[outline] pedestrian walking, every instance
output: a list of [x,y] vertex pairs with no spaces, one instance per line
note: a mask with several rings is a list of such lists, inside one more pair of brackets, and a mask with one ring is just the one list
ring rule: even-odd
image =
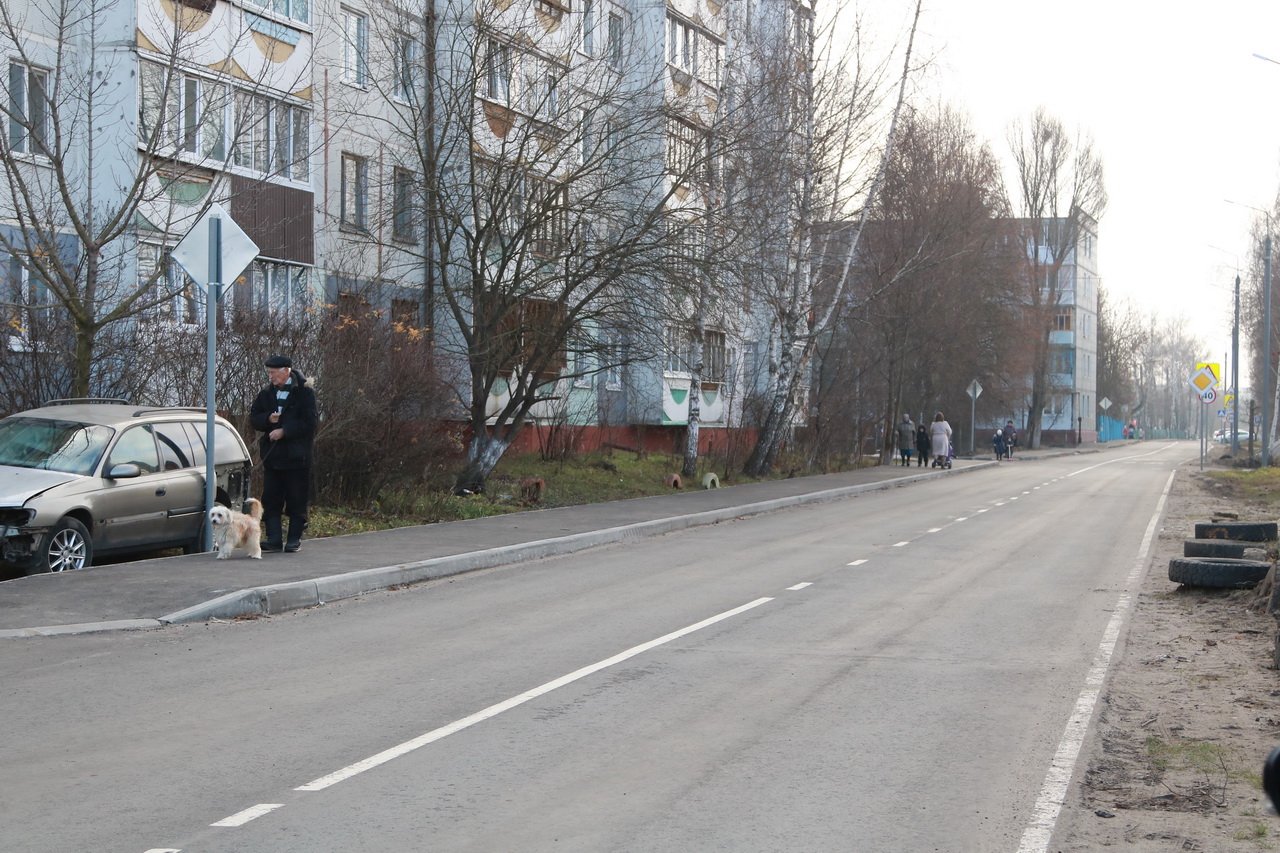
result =
[[1008,420],[1003,430],[1005,438],[1006,448],[1006,456],[1011,459],[1017,443],[1017,433],[1013,420]]
[[1006,457],[1007,453],[1007,444],[1002,430],[998,428],[995,431],[992,438],[992,444],[995,455],[996,461],[1000,461]]
[[912,454],[915,448],[916,432],[916,427],[909,414],[904,414],[896,429],[896,437],[900,459],[900,465],[909,467]]
[[941,411],[937,411],[930,426],[931,453],[934,458],[934,465],[943,464],[950,458],[950,442],[952,434],[952,429]]
[[[250,412],[251,425],[261,433],[259,444],[264,483],[262,497],[264,529],[266,537],[261,546],[264,551],[298,552],[307,523],[311,481],[312,443],[318,419],[315,393],[306,377],[294,367],[289,356],[273,355],[264,361],[270,383],[256,396]],[[283,517],[287,513],[289,520],[288,536],[284,538]]]
[[931,442],[927,426],[923,422],[917,427],[916,438],[916,447],[918,455],[917,467],[922,467],[927,464],[930,453]]

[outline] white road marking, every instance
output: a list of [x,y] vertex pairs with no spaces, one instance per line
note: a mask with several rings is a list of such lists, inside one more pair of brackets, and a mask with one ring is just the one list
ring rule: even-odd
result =
[[803,582],[787,588],[787,590],[792,591],[796,591],[801,590],[812,585],[810,582]]
[[998,501],[994,503],[996,507],[1000,507],[1005,505],[1005,501]]
[[847,564],[847,566],[859,566],[864,564],[869,561],[865,559],[858,559]]
[[962,522],[968,520],[968,517],[957,517],[955,520],[956,523]]
[[896,548],[903,547],[911,543],[908,541],[902,541],[895,543],[892,547]]
[[143,852],[146,853],[182,853],[181,848],[153,848]]
[[931,528],[926,532],[931,533],[935,533],[939,532],[944,529],[936,526],[935,528]]
[[672,641],[772,601],[772,597],[762,597],[746,604],[626,650],[609,658],[594,663],[465,717],[314,780],[294,789],[298,791],[319,791],[416,750],[576,681]]
[[210,825],[212,827],[238,827],[282,807],[285,804],[258,804]]
[[978,514],[984,513],[990,511],[990,508],[982,508],[978,510],[977,511]]
[[1012,496],[1007,499],[1010,501],[1015,501],[1019,499],[1019,496]]
[[1093,662],[1066,726],[1035,804],[1030,822],[1023,833],[1018,853],[1047,853],[1056,822],[1066,798],[1075,763],[1082,745],[1124,621],[1132,607],[1135,593],[1131,591],[1138,585],[1149,559],[1149,553],[1165,503],[1177,471],[1171,473],[1147,527],[1136,557],[1103,635]]

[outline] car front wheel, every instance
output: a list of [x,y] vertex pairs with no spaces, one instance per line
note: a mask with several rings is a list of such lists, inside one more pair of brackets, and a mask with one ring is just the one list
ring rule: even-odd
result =
[[92,543],[87,530],[82,523],[73,518],[65,517],[52,529],[44,549],[44,569],[49,572],[57,572],[82,569],[92,564]]

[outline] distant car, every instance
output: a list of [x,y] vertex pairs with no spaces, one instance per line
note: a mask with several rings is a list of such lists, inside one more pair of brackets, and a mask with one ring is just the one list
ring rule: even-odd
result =
[[[1217,442],[1223,444],[1231,444],[1231,430],[1221,429],[1214,432],[1214,437]],[[1239,444],[1247,444],[1250,436],[1249,430],[1240,430],[1236,433]]]
[[[0,560],[30,574],[88,568],[96,555],[175,547],[194,553],[200,547],[205,515],[206,415],[203,409],[141,407],[118,401],[66,400],[0,419]],[[222,418],[214,419],[216,502],[238,508],[248,496],[251,466],[248,448],[233,426]]]

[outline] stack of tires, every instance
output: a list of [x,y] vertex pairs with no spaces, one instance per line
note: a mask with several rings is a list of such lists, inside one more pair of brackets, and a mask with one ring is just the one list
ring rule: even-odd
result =
[[[1195,538],[1184,541],[1184,557],[1169,560],[1169,580],[1188,586],[1215,588],[1240,589],[1252,588],[1266,577],[1272,566],[1266,552],[1277,540],[1277,522],[1215,521],[1195,524]],[[1246,549],[1252,549],[1257,559],[1245,558]]]

